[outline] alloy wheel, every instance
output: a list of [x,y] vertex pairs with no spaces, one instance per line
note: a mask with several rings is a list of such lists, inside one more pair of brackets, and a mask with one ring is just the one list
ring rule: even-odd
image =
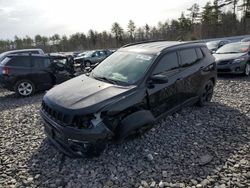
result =
[[25,96],[26,96],[30,95],[33,91],[33,87],[31,83],[27,82],[21,82],[18,86],[18,88],[17,88],[20,95]]
[[213,94],[213,83],[211,82],[209,82],[205,87],[201,98],[203,102],[210,102],[212,98]]

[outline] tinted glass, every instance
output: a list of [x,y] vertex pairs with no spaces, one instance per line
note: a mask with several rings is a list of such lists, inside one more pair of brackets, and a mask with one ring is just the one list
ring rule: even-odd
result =
[[0,65],[5,65],[7,63],[12,59],[8,57],[4,58],[1,62],[0,60]]
[[179,67],[178,58],[177,53],[175,52],[171,52],[173,53],[169,53],[165,55],[164,55],[158,63],[153,73],[153,74],[157,74],[173,70]]
[[198,59],[202,59],[204,56],[200,48],[196,48],[197,55]]
[[107,58],[92,71],[93,75],[96,79],[100,78],[104,78],[127,84],[134,84],[144,76],[146,72],[153,62],[154,56],[134,53],[124,52],[116,52]]
[[12,66],[27,67],[31,67],[30,57],[13,57],[7,64],[8,66]]
[[189,66],[195,63],[197,60],[198,59],[197,56],[195,49],[191,48],[189,49],[181,50],[180,53],[181,61],[181,65],[184,67]]
[[33,59],[33,66],[36,68],[45,68],[49,67],[50,63],[50,59],[48,58],[43,58],[37,57]]

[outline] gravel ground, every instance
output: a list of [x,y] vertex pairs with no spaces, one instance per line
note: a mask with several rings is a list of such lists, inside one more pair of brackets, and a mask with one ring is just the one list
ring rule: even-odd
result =
[[13,93],[2,91],[0,97],[0,187],[107,187],[208,187],[250,187],[250,85],[250,77],[221,77],[218,81],[212,103],[205,107],[188,107],[158,122],[153,129],[141,138],[135,139],[119,144],[109,144],[106,150],[99,158],[89,159],[72,159],[65,157],[54,149],[48,142],[44,135],[39,111],[42,93],[30,98],[16,99]]

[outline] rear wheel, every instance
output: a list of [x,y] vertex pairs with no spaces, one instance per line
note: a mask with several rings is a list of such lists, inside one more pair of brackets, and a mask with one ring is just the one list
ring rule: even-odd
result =
[[27,97],[33,95],[35,91],[35,87],[33,83],[31,81],[27,80],[22,80],[18,81],[15,85],[15,92],[18,96]]
[[202,92],[199,99],[198,104],[199,106],[203,106],[207,104],[207,103],[211,101],[213,95],[214,89],[214,82],[213,84],[212,80],[208,80],[210,81],[207,81],[202,90]]
[[249,76],[250,74],[250,63],[247,63],[245,69],[244,74],[246,75],[244,76]]

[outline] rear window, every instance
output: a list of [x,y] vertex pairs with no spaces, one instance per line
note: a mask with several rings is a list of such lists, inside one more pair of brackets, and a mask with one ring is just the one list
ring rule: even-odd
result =
[[30,57],[14,57],[9,61],[8,61],[6,65],[11,66],[26,67],[31,67]]
[[196,52],[197,51],[193,48],[189,48],[191,49],[185,49],[180,51],[181,62],[181,66],[184,67],[190,66],[195,63],[198,59]]

